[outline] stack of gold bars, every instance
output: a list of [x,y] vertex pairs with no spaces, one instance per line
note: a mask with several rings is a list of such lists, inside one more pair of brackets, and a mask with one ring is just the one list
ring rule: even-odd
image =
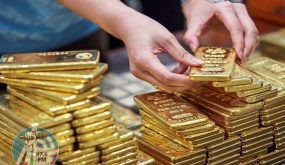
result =
[[[235,64],[236,55],[233,49],[209,47],[201,47],[195,52],[196,56],[204,61],[203,67],[191,67],[190,76],[192,82],[189,86],[189,90],[177,93],[183,97],[189,102],[185,109],[175,105],[178,99],[173,96],[171,98],[167,97],[169,94],[157,92],[136,96],[135,100],[141,109],[142,123],[142,136],[138,146],[149,153],[157,153],[151,155],[157,160],[171,164],[167,159],[162,159],[163,155],[170,151],[164,148],[171,149],[169,144],[184,147],[184,154],[193,152],[197,147],[197,142],[195,145],[195,138],[191,139],[179,132],[184,132],[170,125],[172,123],[181,126],[190,120],[180,119],[189,115],[192,123],[200,119],[192,113],[185,113],[195,106],[198,113],[207,115],[209,124],[213,122],[224,129],[226,137],[225,140],[215,142],[215,144],[201,145],[207,148],[207,164],[271,164],[284,163],[285,158],[284,149],[284,124],[285,118],[284,111],[285,94],[284,90],[285,84],[284,80],[285,64],[273,60],[259,55],[254,55],[252,59],[245,65],[246,67]],[[207,135],[210,130],[204,129],[200,135]],[[189,157],[182,161],[191,162],[195,157]],[[199,139],[205,139],[206,137],[200,136]],[[195,128],[200,128],[200,126],[195,126]],[[186,145],[190,144],[192,148]],[[173,164],[178,163],[172,161]]]
[[193,106],[174,94],[173,94],[160,91],[141,95],[135,97],[135,100],[141,109],[140,111],[142,118],[141,139],[139,143],[140,150],[144,151],[151,156],[158,162],[162,164],[177,164],[181,163],[196,164],[204,164],[206,159],[205,151],[205,147],[223,141],[224,139],[224,130],[219,127],[209,120],[207,116],[198,111],[197,107]]
[[137,162],[137,155],[136,140],[131,133],[133,147],[131,146],[132,159],[123,159],[117,160],[120,155],[117,156],[119,149],[110,148],[104,150],[96,149],[97,146],[113,142],[118,145],[122,145],[120,138],[129,134],[125,133],[119,134],[110,110],[112,106],[110,102],[98,96],[100,92],[98,85],[101,82],[103,73],[107,71],[107,65],[99,62],[99,51],[69,51],[67,52],[55,52],[20,54],[11,54],[2,56],[0,67],[1,76],[0,81],[8,85],[7,90],[9,94],[1,96],[1,103],[8,100],[8,104],[6,103],[1,106],[0,121],[1,135],[0,142],[7,157],[5,161],[9,164],[13,161],[11,157],[11,148],[13,141],[17,134],[25,128],[34,126],[46,128],[55,136],[59,145],[59,161],[63,164],[97,164],[101,162],[104,164],[111,164],[107,161],[114,161],[119,164],[129,164]]

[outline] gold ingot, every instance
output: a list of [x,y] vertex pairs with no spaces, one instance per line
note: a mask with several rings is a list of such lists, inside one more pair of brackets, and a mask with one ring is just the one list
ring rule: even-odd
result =
[[[223,129],[221,128],[219,128],[219,132],[215,133],[214,133],[211,135],[207,135],[200,138],[199,139],[191,140],[189,141],[193,141],[194,145],[202,143],[206,143],[210,141],[212,141],[216,139],[221,139],[222,137],[224,141],[224,133],[225,133]],[[185,139],[187,140],[186,137]]]
[[95,139],[88,141],[79,143],[79,148],[82,149],[83,149],[99,145],[105,143],[112,141],[117,140],[119,135],[118,133],[114,133],[114,134],[103,137],[96,139]]
[[140,150],[138,150],[138,165],[154,165],[155,161],[152,157],[145,153]]
[[100,88],[98,87],[94,87],[82,93],[76,94],[71,93],[63,92],[48,90],[41,89],[37,88],[29,88],[31,87],[20,88],[17,86],[11,86],[12,88],[22,90],[42,97],[59,103],[64,105],[71,104],[83,101],[87,99],[89,99],[94,98],[94,97],[99,95],[100,93]]
[[280,138],[281,139],[282,138],[283,140],[284,136],[284,132],[277,132],[279,133],[275,133],[274,136],[277,140],[278,139]]
[[275,123],[273,124],[274,128],[275,129],[279,129],[277,128],[285,126],[285,121],[280,121],[282,122]]
[[154,92],[136,96],[135,95],[134,99],[140,108],[144,109],[147,113],[160,122],[163,123],[169,127],[169,129],[180,130],[189,128],[193,128],[195,124],[200,123],[205,123],[209,120],[208,117],[198,111],[197,107],[194,106],[188,103],[181,98],[173,94],[165,93],[167,92],[157,91],[159,92]]
[[280,150],[276,150],[272,152],[267,154],[261,155],[258,157],[259,162],[263,164],[280,164],[284,163],[285,156],[285,152],[284,148]]
[[226,131],[233,132],[239,130],[240,130],[247,127],[247,126],[257,124],[259,123],[259,119],[257,118],[253,119],[255,120],[245,122],[245,123],[238,125],[231,125],[223,126]]
[[211,165],[215,165],[226,164],[230,162],[236,161],[237,160],[238,161],[240,154],[237,154],[230,156],[219,160],[214,162],[208,163],[207,164]]
[[284,111],[285,107],[285,105],[279,105],[281,106],[277,106],[269,109],[262,109],[260,112],[261,115],[269,115],[273,113],[277,113],[281,111]]
[[274,128],[274,132],[285,132],[285,126],[279,126],[281,127]]
[[73,128],[74,127],[79,127],[81,126],[90,124],[104,120],[110,119],[112,116],[110,112],[109,111],[105,111],[107,112],[104,112],[90,116],[91,117],[80,118],[72,121]]
[[72,129],[68,129],[70,130],[66,130],[62,132],[59,132],[53,135],[56,137],[56,139],[65,138],[69,137],[74,135],[74,130]]
[[2,76],[0,76],[0,82],[6,83],[7,84],[11,86],[27,87],[34,88],[38,88],[46,90],[51,90],[63,92],[67,92],[75,94],[78,94],[84,92],[93,87],[97,86],[102,80],[103,76],[99,76],[99,77],[87,83],[79,83],[63,82],[43,81],[37,80],[17,79],[6,78]]
[[248,158],[250,159],[243,160],[239,162],[239,165],[250,165],[257,164],[258,163],[257,158]]
[[262,87],[263,86],[263,82],[258,80],[254,79],[252,83],[251,84],[241,85],[234,86],[224,87],[224,90],[227,92],[237,92],[249,90],[257,89]]
[[73,165],[84,165],[89,164],[96,165],[100,165],[100,158],[98,157],[94,157],[96,158],[90,158],[90,159],[79,162],[70,163],[70,162],[64,164]]
[[120,165],[133,165],[138,163],[138,159],[128,159],[125,161],[120,162]]
[[96,152],[96,148],[94,147],[90,147],[92,148],[88,148],[83,150],[79,150],[71,152],[64,153],[59,155],[59,160],[62,162],[70,160],[75,158],[80,157],[84,155],[86,155],[90,153]]
[[92,106],[75,111],[73,114],[75,119],[87,117],[92,115],[104,112],[109,110],[112,106],[113,105],[109,102],[100,102],[92,101]]
[[[202,67],[192,67],[189,76],[191,80],[200,81],[229,81],[234,70],[236,55],[236,53],[234,49],[225,48],[207,47],[199,47],[195,52],[195,56],[200,59],[204,61],[204,63]],[[209,64],[216,64],[220,66],[216,67],[213,68],[219,68],[218,70],[216,69],[210,69],[214,67],[209,67]],[[224,55],[224,57],[216,57],[217,53],[219,55]]]
[[205,143],[200,143],[194,144],[194,147],[195,149],[200,148],[206,148],[206,147],[214,144],[223,142],[224,141],[224,137],[220,135],[218,135],[219,137],[209,141],[203,142]]
[[251,155],[258,154],[259,154],[259,150],[261,153],[261,151],[265,151],[265,149],[267,153],[267,149],[272,146],[273,146],[273,142],[267,142],[269,143],[260,144],[254,148],[249,149],[245,150],[242,150],[242,156],[247,156],[253,154]]
[[242,144],[246,144],[245,145],[254,143],[255,142],[262,140],[266,138],[273,137],[274,133],[272,132],[266,132],[266,133],[258,135],[254,136],[256,137],[246,138],[241,138],[242,142]]
[[206,137],[210,136],[214,134],[218,134],[219,133],[221,129],[218,127],[214,127],[214,128],[213,130],[201,133],[192,135],[189,135],[185,137],[184,136],[185,140],[190,141],[195,141],[200,139]]
[[66,146],[64,145],[69,145],[75,143],[75,137],[67,137],[69,138],[57,139],[57,140],[59,147]]
[[277,147],[275,148],[279,150],[285,148],[285,141],[281,141],[283,142],[278,142],[274,145]]
[[77,134],[81,134],[89,132],[94,130],[98,130],[106,127],[114,125],[114,120],[112,117],[111,119],[105,120],[91,124],[80,127],[79,127],[75,129]]
[[275,60],[269,58],[264,56],[260,56],[253,58],[249,61],[246,63],[246,67],[253,72],[258,74],[268,79],[270,79],[279,83],[284,86],[285,84],[285,82],[282,77],[284,77],[284,72],[283,68],[285,67],[285,64]]
[[241,85],[250,84],[252,81],[252,77],[248,76],[250,75],[240,66],[241,65],[235,64],[234,71],[230,81],[224,81],[216,82],[212,82],[212,85],[215,87],[223,87],[232,86]]
[[230,116],[234,116],[243,114],[262,109],[263,107],[263,103],[261,102],[250,104],[245,103],[239,100],[218,92],[212,90],[205,87],[198,83],[194,83],[193,82],[192,87],[189,91],[185,91],[181,94],[187,98],[191,97],[197,101],[195,102],[202,106],[205,105],[203,106],[211,107],[211,109],[218,109],[219,111],[224,113]]
[[253,149],[261,145],[261,144],[265,144],[272,143],[273,145],[273,141],[274,137],[272,136],[270,137],[268,137],[263,139],[259,141],[256,141],[252,143],[248,144],[242,144],[242,150],[245,151]]
[[138,149],[137,150],[137,146],[130,146],[132,147],[125,148],[119,151],[114,152],[107,155],[105,155],[101,156],[101,159],[103,162],[111,160],[117,157],[123,156],[124,155],[128,153],[136,153]]
[[191,142],[184,142],[186,141],[182,137],[176,136],[174,135],[176,134],[170,134],[169,132],[165,131],[164,130],[159,128],[160,127],[155,127],[155,125],[142,121],[143,123],[143,124],[141,128],[141,132],[142,132],[149,135],[153,134],[154,132],[158,133],[166,138],[171,139],[173,139],[173,142],[177,143],[182,146],[186,148],[191,148],[192,146],[191,147]]
[[284,104],[285,98],[285,90],[280,91],[282,92],[279,91],[278,95],[272,98],[264,100],[264,109],[275,108],[273,107],[279,106]]
[[261,93],[258,94],[245,97],[243,97],[239,98],[239,99],[248,103],[252,103],[264,100],[270,98],[271,98],[277,95],[278,93],[277,89],[276,88],[274,89],[274,88],[269,91]]
[[64,145],[66,146],[59,147],[59,151],[61,154],[64,153],[68,153],[74,150],[74,145],[72,144],[68,144],[70,145]]
[[272,123],[275,123],[280,122],[285,120],[285,116],[281,116],[274,119],[270,120],[262,120],[261,123],[263,126],[269,126],[274,124]]
[[214,129],[215,123],[211,121],[209,121],[206,125],[194,127],[195,128],[184,129],[186,130],[177,131],[178,134],[183,136],[192,135],[204,132],[210,131]]
[[90,100],[86,99],[88,100],[83,101],[68,105],[59,104],[59,103],[52,101],[30,93],[25,92],[21,90],[17,90],[13,89],[10,87],[7,88],[7,89],[9,93],[18,98],[36,107],[46,113],[52,116],[53,116],[70,112],[83,108],[87,107],[91,105]]
[[253,138],[257,136],[265,134],[269,132],[273,132],[273,127],[271,126],[267,126],[269,127],[264,127],[253,129],[246,131],[242,132],[241,135],[240,134],[242,140],[245,139]]
[[118,140],[113,141],[99,145],[98,148],[101,150],[105,150],[113,146],[114,146],[124,143],[128,141],[130,141],[134,139],[134,133],[131,131],[128,132],[124,134],[121,134],[119,131],[120,136],[119,136]]
[[103,63],[99,63],[96,67],[95,69],[74,70],[54,71],[48,71],[42,72],[37,71],[29,72],[19,72],[3,73],[2,75],[5,77],[9,78],[22,79],[22,78],[26,79],[43,80],[50,81],[67,82],[71,82],[86,83],[91,80],[96,78],[101,75],[108,70],[108,65]]
[[258,160],[262,160],[271,159],[277,156],[284,155],[285,151],[285,147],[284,149],[278,150],[276,150],[272,152],[265,154],[259,156],[258,159]]
[[73,159],[69,160],[65,162],[62,162],[63,165],[75,164],[79,164],[84,161],[96,158],[96,161],[97,159],[99,163],[100,157],[99,159],[100,153],[99,151],[94,151],[96,152],[89,153]]
[[24,127],[13,121],[9,118],[0,113],[0,121],[4,123],[9,127],[13,127],[10,129],[14,131],[12,132],[16,134],[22,131],[24,129],[26,129]]
[[225,133],[229,136],[234,136],[238,135],[243,132],[251,129],[258,128],[259,127],[259,123],[258,123],[251,125],[240,129],[238,130],[232,131],[228,131]]
[[258,94],[261,93],[263,93],[271,90],[271,86],[272,87],[270,83],[264,83],[262,87],[260,88],[249,90],[242,91],[236,92],[237,97],[245,97]]
[[222,154],[215,156],[208,157],[207,160],[208,163],[215,162],[216,162],[221,159],[223,158],[232,156],[240,153],[240,148],[236,148],[236,149],[229,151],[227,151]]
[[260,155],[267,154],[268,152],[268,148],[262,148],[264,149],[259,149],[252,153],[248,154],[241,154],[240,159],[240,161],[242,161],[246,160],[250,158],[257,157]]
[[58,132],[63,132],[63,131],[71,129],[71,124],[67,123],[63,124],[47,129],[49,130],[47,131],[49,131],[53,134],[60,133]]
[[118,157],[114,159],[104,162],[101,162],[102,165],[111,165],[118,164],[123,161],[125,160],[132,159],[136,159],[138,154],[137,152],[133,153],[129,153],[123,156]]
[[273,120],[277,118],[277,117],[284,116],[285,114],[285,109],[279,112],[276,112],[271,114],[263,115],[264,114],[260,115],[261,120],[266,120],[264,121]]
[[90,141],[90,140],[105,136],[105,135],[109,135],[115,133],[117,129],[116,128],[115,126],[108,126],[110,127],[103,128],[99,130],[92,131],[84,134],[78,135],[77,134],[77,138],[78,142]]
[[[240,150],[241,146],[241,142],[238,142],[234,143],[224,147],[225,148],[220,148],[216,149],[208,150],[208,156],[211,157],[215,157],[221,155],[226,152],[238,149]],[[216,144],[220,144],[221,143],[216,143]],[[224,142],[220,142],[222,143]]]
[[136,139],[133,139],[133,140],[119,144],[118,145],[112,146],[107,149],[105,149],[101,151],[102,155],[107,155],[117,151],[119,151],[125,148],[130,148],[128,147],[136,146]]
[[76,51],[54,52],[49,52],[29,53],[7,54],[3,55],[1,58],[0,71],[4,73],[7,71],[35,71],[62,70],[85,69],[91,68],[95,68],[99,61],[99,51],[95,50],[86,51],[85,49],[80,51]]
[[221,143],[218,143],[207,147],[208,152],[209,151],[213,151],[221,149],[224,149],[232,144],[239,143],[240,143],[240,137],[238,136],[235,136],[231,137],[227,139]]

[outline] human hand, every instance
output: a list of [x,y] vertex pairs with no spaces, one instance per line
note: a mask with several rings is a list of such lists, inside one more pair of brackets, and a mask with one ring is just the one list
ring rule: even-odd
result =
[[[125,44],[127,48],[129,59],[130,69],[133,74],[137,77],[146,81],[158,87],[159,89],[171,92],[182,90],[189,88],[190,81],[188,76],[182,74],[187,70],[189,66],[200,66],[203,62],[193,56],[182,47],[176,39],[167,29],[157,22],[148,17],[138,13],[134,13],[133,15],[129,15],[128,21],[130,21],[129,26],[127,25],[123,35],[122,32],[120,35]],[[161,63],[157,55],[162,52],[166,53],[176,60],[181,64],[172,71],[171,71],[165,66]]]
[[183,6],[183,12],[186,18],[187,22],[187,30],[185,34],[184,39],[185,43],[190,46],[193,51],[199,46],[199,37],[206,26],[210,19],[216,16],[219,20],[223,22],[230,33],[233,44],[233,46],[242,62],[245,62],[250,55],[255,49],[259,43],[260,39],[258,35],[258,31],[255,25],[248,14],[245,5],[239,3],[223,2],[215,3],[211,3],[206,0],[188,0]]

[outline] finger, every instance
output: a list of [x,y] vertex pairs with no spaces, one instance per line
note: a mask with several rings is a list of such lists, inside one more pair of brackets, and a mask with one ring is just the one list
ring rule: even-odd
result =
[[174,73],[181,74],[183,74],[188,68],[189,67],[181,63],[171,71]]
[[243,29],[238,19],[232,6],[232,3],[228,2],[223,2],[215,4],[217,9],[216,12],[217,17],[223,22],[228,30],[229,30],[233,44],[234,47],[237,52],[238,56],[242,59],[244,58],[243,56],[244,44]]
[[202,62],[201,60],[196,58],[193,56],[187,51],[183,48],[174,36],[170,36],[172,37],[167,37],[162,39],[162,44],[160,44],[165,50],[166,51],[177,61],[185,65],[190,66],[199,66],[203,64],[203,60]]
[[256,47],[259,42],[258,30],[257,29],[254,23],[248,14],[248,13],[245,6],[243,4],[235,3],[233,6],[237,16],[244,30],[245,34],[245,47],[243,56],[246,60],[248,58],[250,54],[252,54]]

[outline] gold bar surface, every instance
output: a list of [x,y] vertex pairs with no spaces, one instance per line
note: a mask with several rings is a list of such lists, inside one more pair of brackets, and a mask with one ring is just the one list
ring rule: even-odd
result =
[[154,165],[155,163],[155,161],[152,157],[140,150],[138,150],[138,165]]
[[90,147],[92,148],[88,148],[83,150],[79,150],[71,152],[64,153],[59,155],[59,160],[63,162],[63,161],[67,161],[73,159],[77,157],[82,157],[80,156],[86,155],[90,153],[96,152],[96,148],[94,147]]
[[109,102],[102,102],[98,100],[93,100],[91,101],[92,105],[92,106],[85,108],[83,108],[74,112],[73,114],[75,119],[83,118],[87,117],[91,115],[98,114],[104,112],[109,111],[109,110],[112,106],[113,105]]
[[97,122],[99,122],[103,120],[107,120],[111,118],[112,116],[110,112],[108,111],[100,113],[99,113],[88,117],[76,119],[72,121],[72,126],[75,127],[79,127],[85,125],[91,124]]
[[113,141],[118,139],[119,134],[118,133],[114,133],[114,134],[103,137],[97,139],[93,139],[89,141],[84,142],[80,142],[79,144],[79,148],[81,149],[85,149],[90,147],[97,146],[101,144]]
[[105,120],[98,122],[93,123],[88,125],[82,126],[75,129],[77,134],[81,134],[89,132],[94,130],[98,130],[106,127],[114,125],[114,120],[112,117],[111,119]]
[[263,82],[256,79],[253,79],[253,82],[250,84],[242,85],[232,86],[224,87],[224,90],[227,92],[237,92],[249,90],[257,89],[262,87],[263,86]]
[[101,159],[104,163],[104,161],[108,161],[114,159],[114,158],[122,156],[128,153],[136,153],[138,149],[137,150],[137,146],[130,146],[132,147],[128,147],[123,149],[122,150],[113,152],[107,155],[103,155],[102,154]]
[[194,124],[201,123],[205,123],[209,120],[207,116],[203,114],[194,106],[188,103],[181,98],[173,94],[165,93],[167,92],[157,91],[159,92],[154,92],[136,96],[134,98],[135,102],[137,103],[139,107],[145,110],[150,115],[166,125],[168,125],[170,129],[179,130],[188,128],[192,128]]
[[102,129],[89,132],[83,134],[77,135],[77,141],[79,142],[83,142],[91,140],[105,136],[115,133],[117,130],[115,126],[108,126],[110,127],[102,128]]
[[82,155],[82,156],[74,158],[65,162],[62,163],[65,165],[74,164],[78,164],[87,160],[96,158],[98,160],[95,162],[99,162],[100,159],[99,158],[100,152],[99,151],[95,151],[95,152],[90,153]]
[[98,63],[99,59],[99,51],[95,50],[84,50],[82,51],[77,51],[55,52],[49,52],[29,53],[7,54],[2,56],[0,60],[0,72],[11,71],[37,71],[60,70],[65,70],[80,69],[95,68]]
[[230,81],[213,82],[212,83],[213,86],[216,87],[224,87],[240,85],[251,84],[252,82],[252,78],[245,70],[245,69],[240,66],[241,65],[235,64],[234,71],[233,75],[232,76]]
[[103,165],[111,165],[118,164],[123,161],[128,160],[132,160],[137,159],[138,153],[136,152],[134,153],[129,153],[123,156],[121,156],[111,160],[103,162],[100,163]]
[[20,79],[25,78],[23,79],[43,80],[61,82],[69,82],[82,83],[86,83],[98,77],[108,70],[108,65],[103,63],[99,63],[98,66],[97,65],[95,69],[89,70],[91,69],[77,70],[58,71],[46,72],[17,72],[5,73],[1,74],[5,77],[10,78]]
[[200,81],[229,81],[234,70],[236,55],[235,50],[231,48],[227,48],[207,47],[199,47],[195,52],[195,57],[204,61],[204,63],[202,67],[192,67],[189,75],[191,80]]
[[249,90],[242,91],[236,92],[236,96],[241,97],[245,97],[258,94],[261,93],[266,92],[272,89],[270,88],[272,87],[270,83],[264,83],[266,84],[262,84],[264,85],[260,88]]
[[123,149],[126,148],[134,146],[136,146],[137,140],[135,139],[132,140],[127,142],[124,142],[120,144],[112,146],[107,149],[105,149],[101,151],[102,155],[107,155],[112,153]]

